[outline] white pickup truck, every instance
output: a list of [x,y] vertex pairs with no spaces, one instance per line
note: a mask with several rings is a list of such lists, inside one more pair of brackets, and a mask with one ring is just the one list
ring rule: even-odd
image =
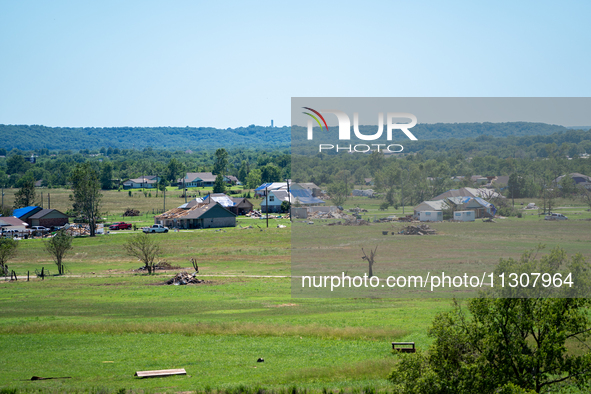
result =
[[168,228],[163,226],[164,225],[157,224],[155,224],[150,227],[143,227],[142,230],[145,233],[166,233],[170,230]]

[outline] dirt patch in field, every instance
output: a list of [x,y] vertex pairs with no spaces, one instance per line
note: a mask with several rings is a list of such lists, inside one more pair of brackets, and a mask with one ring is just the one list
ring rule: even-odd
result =
[[290,307],[297,306],[297,304],[293,303],[288,303],[286,304],[270,305],[268,307],[276,308],[283,307]]

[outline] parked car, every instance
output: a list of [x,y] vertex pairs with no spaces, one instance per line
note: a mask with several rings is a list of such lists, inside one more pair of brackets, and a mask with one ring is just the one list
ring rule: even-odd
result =
[[109,230],[121,230],[132,229],[132,225],[128,223],[122,222],[116,222],[118,223],[114,223],[109,226]]
[[163,226],[164,225],[157,224],[155,224],[150,227],[143,227],[142,230],[145,233],[166,233],[170,230],[168,228]]
[[545,220],[567,220],[568,218],[568,217],[562,214],[558,213],[549,213],[549,214],[545,216]]
[[36,234],[45,234],[49,232],[51,230],[43,226],[34,226],[30,228],[31,233]]

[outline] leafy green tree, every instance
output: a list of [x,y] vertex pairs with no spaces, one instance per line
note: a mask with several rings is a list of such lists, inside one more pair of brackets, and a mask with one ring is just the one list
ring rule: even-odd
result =
[[261,179],[263,183],[272,182],[276,182],[280,181],[281,177],[281,171],[278,167],[273,164],[269,163],[261,168]]
[[9,175],[18,173],[23,174],[27,171],[30,166],[28,162],[26,162],[23,156],[19,155],[12,155],[7,158],[6,163],[6,171]]
[[91,237],[95,236],[97,222],[100,217],[100,207],[102,195],[100,191],[99,173],[87,162],[77,165],[71,173],[70,178],[73,194],[70,195],[70,199],[73,203],[73,210],[80,219],[89,224]]
[[52,257],[57,266],[59,275],[63,275],[65,270],[63,263],[63,260],[67,254],[72,248],[72,236],[68,234],[65,230],[60,230],[52,237],[47,239],[44,243],[45,249]]
[[127,254],[136,258],[143,262],[148,274],[153,274],[155,262],[161,252],[159,244],[156,238],[145,233],[141,233],[130,237],[123,246]]
[[281,204],[281,211],[285,213],[285,212],[289,212],[290,210],[291,205],[289,201],[283,201]]
[[218,174],[214,183],[213,189],[213,193],[225,193],[226,189],[224,178],[221,174]]
[[166,178],[169,182],[176,182],[178,178],[179,178],[183,171],[183,167],[181,163],[175,158],[172,158],[169,162],[167,167]]
[[521,198],[522,196],[522,191],[524,182],[524,178],[520,176],[516,173],[512,173],[509,177],[508,184],[509,197],[513,198],[511,199],[517,198]]
[[[526,290],[534,293],[515,293],[515,288],[490,289],[490,293],[468,301],[466,311],[455,301],[451,311],[438,314],[428,332],[434,341],[427,352],[403,356],[388,378],[400,393],[479,393],[545,392],[556,386],[567,384],[576,385],[581,389],[586,387],[591,377],[591,355],[586,344],[591,332],[590,300],[585,298],[567,298],[571,289],[558,290],[552,294],[563,298],[537,297],[546,290],[529,286]],[[589,294],[589,265],[581,255],[574,256],[569,260],[563,250],[558,248],[537,260],[534,251],[528,251],[518,260],[511,259],[501,260],[495,274],[501,272],[540,272],[555,273],[562,267],[573,274],[573,282],[582,286],[582,291],[573,294]],[[524,298],[528,294],[534,298]]]
[[246,160],[243,160],[239,169],[237,178],[243,183],[246,183],[246,179],[250,171],[249,164]]
[[590,211],[591,209],[591,190],[588,189],[581,185],[580,184],[577,188],[578,195],[579,199],[589,206]]
[[112,188],[113,166],[110,162],[107,162],[102,165],[100,177],[101,188],[104,190],[111,190]]
[[577,189],[576,184],[573,178],[567,174],[561,179],[560,184],[560,189],[563,197],[573,197],[576,193]]
[[35,204],[36,195],[35,186],[35,182],[33,178],[29,176],[27,176],[20,179],[19,182],[20,189],[15,193],[15,197],[14,206],[15,209],[30,206]]
[[228,167],[228,155],[227,151],[223,148],[220,148],[216,150],[215,155],[215,160],[214,165],[213,174],[220,175],[226,175],[227,165]]
[[7,263],[9,259],[13,258],[16,254],[18,246],[18,241],[11,238],[0,238],[0,275],[8,275],[8,268]]
[[260,186],[262,182],[261,177],[261,171],[258,169],[253,169],[255,170],[251,170],[247,177],[246,182],[247,187],[250,189],[254,189],[259,186]]
[[337,206],[342,206],[345,202],[350,192],[349,185],[342,181],[338,181],[330,184],[327,191],[330,196],[331,201]]

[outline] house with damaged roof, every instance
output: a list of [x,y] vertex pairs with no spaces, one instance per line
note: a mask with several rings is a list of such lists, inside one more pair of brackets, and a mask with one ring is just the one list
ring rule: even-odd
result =
[[154,223],[163,225],[170,228],[191,229],[204,229],[209,228],[232,227],[236,227],[236,215],[225,208],[219,203],[213,200],[206,202],[195,200],[192,201],[154,217]]
[[478,218],[494,217],[497,210],[493,204],[479,197],[465,196],[453,196],[435,200],[425,201],[414,208],[414,217],[422,221],[439,221],[443,219],[443,211],[450,210],[454,213],[453,220],[458,220],[456,213],[467,212],[472,212],[471,214],[459,215],[460,217],[469,216],[471,221]]

